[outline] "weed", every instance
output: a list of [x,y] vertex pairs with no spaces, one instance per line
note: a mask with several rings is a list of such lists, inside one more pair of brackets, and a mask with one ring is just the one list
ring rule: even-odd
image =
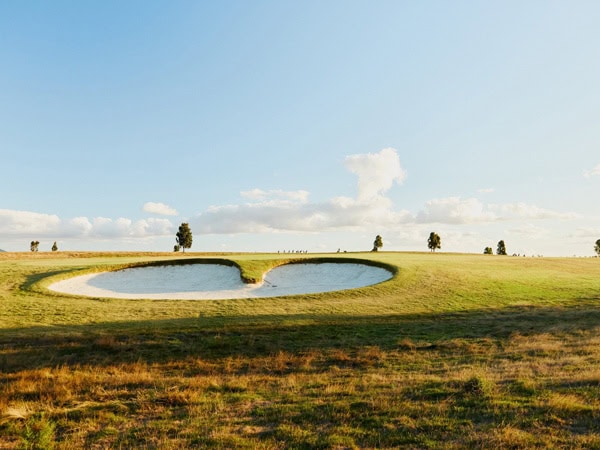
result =
[[25,423],[21,435],[23,449],[32,450],[50,450],[55,448],[55,434],[56,424],[49,420],[43,412],[41,414],[30,417]]
[[492,392],[493,388],[493,384],[486,378],[482,376],[473,376],[462,383],[462,388],[463,392],[476,398],[484,399],[491,397]]

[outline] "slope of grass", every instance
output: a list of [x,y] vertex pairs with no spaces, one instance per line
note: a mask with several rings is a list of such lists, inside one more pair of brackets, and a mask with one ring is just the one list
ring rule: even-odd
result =
[[[396,277],[379,285],[346,291],[279,298],[212,301],[157,301],[80,298],[49,293],[43,289],[48,276],[60,277],[85,271],[149,261],[174,260],[172,254],[1,254],[0,267],[0,448],[130,448],[218,447],[223,448],[365,448],[397,447],[426,448],[512,448],[545,447],[600,448],[600,261],[596,259],[534,259],[472,255],[391,253],[340,254],[340,258],[365,258],[398,267]],[[252,277],[286,261],[285,255],[186,255],[185,259],[203,256],[231,259]]]

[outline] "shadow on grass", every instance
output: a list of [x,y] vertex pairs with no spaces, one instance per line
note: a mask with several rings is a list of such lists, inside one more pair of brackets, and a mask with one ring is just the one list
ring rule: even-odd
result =
[[473,340],[490,339],[500,341],[514,334],[533,335],[544,333],[577,334],[600,326],[600,308],[585,300],[581,306],[567,307],[516,307],[453,313],[421,315],[341,316],[292,315],[279,317],[267,316],[212,318],[191,318],[170,320],[104,323],[95,325],[39,327],[7,330],[0,330],[0,371],[7,373],[28,369],[38,369],[47,367],[87,365],[102,367],[121,363],[144,362],[149,364],[174,362],[194,358],[217,361],[225,358],[270,356],[282,352],[293,354],[340,349],[352,351],[367,347],[377,347],[384,351],[402,349],[406,341],[414,344],[416,349],[425,351],[438,348],[443,342],[455,339]]

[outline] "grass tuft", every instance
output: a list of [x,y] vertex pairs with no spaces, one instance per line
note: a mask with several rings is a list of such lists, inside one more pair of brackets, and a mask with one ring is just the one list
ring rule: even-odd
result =
[[47,418],[45,414],[43,413],[30,417],[25,423],[21,432],[22,448],[28,450],[50,450],[54,449],[56,445],[55,438],[55,434],[56,424]]

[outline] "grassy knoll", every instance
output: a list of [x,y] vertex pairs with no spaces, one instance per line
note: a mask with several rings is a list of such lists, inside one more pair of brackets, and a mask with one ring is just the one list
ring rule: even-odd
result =
[[[382,284],[349,291],[265,299],[208,301],[164,301],[89,299],[46,292],[47,277],[63,277],[74,273],[139,262],[174,259],[173,254],[0,254],[0,448],[384,448],[397,447],[420,448],[600,448],[600,259],[523,258],[470,255],[380,252],[339,256],[373,259],[399,268],[396,277]],[[287,255],[208,255],[234,260],[250,278],[282,262]],[[203,256],[186,253],[185,259]]]

